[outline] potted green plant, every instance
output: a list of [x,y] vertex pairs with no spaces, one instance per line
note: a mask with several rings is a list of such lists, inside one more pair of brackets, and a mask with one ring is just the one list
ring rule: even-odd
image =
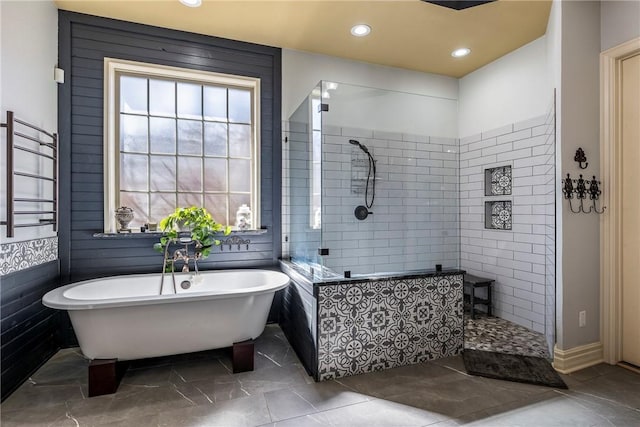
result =
[[[220,245],[220,241],[215,236],[221,233],[226,236],[230,234],[231,228],[217,223],[205,208],[192,206],[185,208],[178,208],[171,214],[161,220],[159,224],[160,230],[164,233],[159,242],[154,244],[154,249],[163,253],[169,244],[186,241],[195,243],[195,249],[200,258],[206,258],[210,253],[213,246]],[[187,236],[181,237],[183,233],[189,233],[188,238]]]

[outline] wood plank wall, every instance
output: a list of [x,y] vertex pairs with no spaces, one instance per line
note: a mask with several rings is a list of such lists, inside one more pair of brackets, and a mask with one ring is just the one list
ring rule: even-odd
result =
[[309,287],[292,280],[290,284],[284,291],[282,296],[281,309],[279,320],[279,324],[287,339],[305,368],[308,374],[315,377],[317,374],[317,341],[316,336],[317,324],[316,316],[317,308],[317,301]]
[[274,266],[281,254],[280,224],[281,166],[281,49],[68,12],[59,11],[59,66],[66,70],[66,82],[59,87],[60,181],[60,224],[59,239],[62,283],[108,275],[153,272],[161,270],[162,256],[151,249],[157,238],[96,238],[92,235],[103,230],[104,183],[103,176],[103,60],[107,57],[261,78],[261,223],[267,230],[266,234],[248,236],[251,241],[250,248],[214,250],[212,256],[200,265],[202,269]]
[[58,261],[46,263],[1,277],[2,284],[0,291],[1,334],[0,338],[1,346],[1,394],[3,400],[26,380],[31,374],[51,357],[59,349],[58,340],[58,311],[44,307],[41,302],[42,295],[59,285]]

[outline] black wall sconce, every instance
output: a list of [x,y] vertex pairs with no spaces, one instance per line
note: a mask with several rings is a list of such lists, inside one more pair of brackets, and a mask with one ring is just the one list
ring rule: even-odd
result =
[[[606,207],[604,207],[600,210],[597,209],[596,202],[602,193],[599,187],[602,183],[596,180],[594,175],[591,180],[585,180],[582,174],[580,174],[578,179],[572,179],[569,173],[567,173],[567,177],[562,180],[563,186],[563,197],[569,201],[570,209],[573,213],[587,213],[596,212],[598,215],[604,213]],[[588,211],[585,210],[584,205],[584,201],[587,197],[587,195],[592,202],[592,206],[590,206]],[[573,210],[572,201],[575,196],[579,201],[579,206],[577,210]]]
[[[582,169],[586,169],[588,166],[588,164],[586,156],[582,148],[580,147],[579,147],[576,152],[573,160],[579,163],[579,168]],[[582,163],[586,163],[583,167]]]

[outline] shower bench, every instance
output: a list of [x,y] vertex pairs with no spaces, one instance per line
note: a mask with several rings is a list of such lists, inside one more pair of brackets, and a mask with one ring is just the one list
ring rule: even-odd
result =
[[[465,302],[469,302],[469,310],[472,319],[475,319],[475,305],[484,305],[488,316],[492,316],[492,286],[495,280],[486,278],[483,278],[469,274],[464,274],[464,282]],[[483,298],[476,296],[476,289],[486,288],[487,297]]]

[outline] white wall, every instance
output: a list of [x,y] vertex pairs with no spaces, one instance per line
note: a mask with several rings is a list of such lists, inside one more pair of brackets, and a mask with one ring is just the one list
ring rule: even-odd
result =
[[546,61],[546,43],[544,36],[459,79],[459,113],[458,122],[459,136],[463,137],[546,114],[552,95],[548,83]]
[[[0,105],[1,121],[5,123],[7,110],[14,111],[17,117],[50,131],[57,131],[57,85],[53,79],[53,70],[56,65],[58,53],[57,40],[58,25],[57,9],[52,1],[0,1],[0,42],[1,46],[0,79]],[[54,235],[51,226],[34,228],[18,228],[13,239],[6,239],[5,226],[0,226],[0,242],[19,241],[35,238]],[[48,173],[47,167],[42,163],[33,161],[22,154],[15,159],[15,167],[29,172]],[[6,164],[4,160],[0,162],[0,175],[3,182],[0,201],[0,217],[5,220],[6,198],[5,182]],[[18,183],[16,193],[26,197],[38,195],[39,190],[37,185]],[[3,148],[6,142],[6,134],[3,129],[1,136]]]
[[[562,35],[562,2],[555,0],[552,4],[545,34],[546,50],[547,82],[551,90],[558,88],[560,84],[561,74]],[[561,94],[556,93],[556,98]],[[556,99],[556,105],[558,103]]]
[[456,100],[384,90],[341,84],[334,90],[324,90],[330,97],[324,97],[322,102],[328,104],[330,110],[322,115],[322,127],[330,126],[347,128],[366,129],[396,133],[426,135],[437,137],[457,138],[458,110],[458,104]]
[[612,0],[602,0],[601,5],[601,50],[603,51],[637,37],[640,37],[640,2],[636,0],[628,0],[624,1]]
[[370,87],[458,100],[458,84],[455,78],[360,62],[329,56],[286,49],[283,49],[282,54],[282,113],[283,120],[287,120],[321,79],[336,82]]

